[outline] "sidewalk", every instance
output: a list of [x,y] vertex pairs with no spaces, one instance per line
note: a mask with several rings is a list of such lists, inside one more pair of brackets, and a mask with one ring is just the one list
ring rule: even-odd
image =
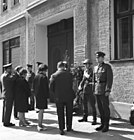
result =
[[[98,123],[98,125],[92,126],[91,124],[92,118],[90,115],[88,118],[89,121],[87,122],[83,122],[79,123],[78,120],[79,118],[80,120],[81,116],[74,116],[73,119],[73,132],[65,132],[65,135],[60,135],[59,132],[58,128],[56,111],[55,104],[49,104],[49,108],[45,111],[44,116],[44,122],[43,120],[44,125],[46,125],[48,129],[45,131],[37,132],[36,125],[37,127],[37,120],[38,114],[34,111],[30,111],[30,112],[26,114],[26,117],[31,123],[29,127],[19,127],[18,124],[18,120],[14,120],[13,115],[11,119],[14,124],[15,122],[16,126],[14,127],[3,127],[2,123],[0,121],[0,140],[134,140],[134,126],[131,125],[127,122],[116,120],[111,120],[110,123],[110,128],[109,132],[104,133],[100,132],[98,132],[94,129],[99,125],[100,120],[99,118],[97,119]],[[2,100],[0,100],[0,119],[1,121],[2,111]]]

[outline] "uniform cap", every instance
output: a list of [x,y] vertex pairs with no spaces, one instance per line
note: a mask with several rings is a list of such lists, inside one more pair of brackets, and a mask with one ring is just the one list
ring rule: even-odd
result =
[[85,59],[83,62],[83,64],[92,64],[92,63],[89,59]]
[[96,57],[104,57],[105,55],[105,53],[100,51],[97,51],[96,53],[95,51]]
[[37,62],[36,63],[39,67],[39,65],[44,63],[40,62]]
[[31,64],[27,64],[27,67],[32,67],[32,65]]
[[3,65],[3,68],[7,69],[8,68],[12,67],[12,63],[8,63],[10,64]]

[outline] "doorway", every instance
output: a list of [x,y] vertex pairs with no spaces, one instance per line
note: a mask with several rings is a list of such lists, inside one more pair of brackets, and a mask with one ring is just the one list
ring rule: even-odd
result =
[[73,31],[73,17],[66,19],[64,19],[58,22],[47,26],[48,40],[48,65],[49,67],[48,72],[48,76],[49,76],[57,70],[57,62],[62,61],[65,59],[65,56],[67,52],[68,58],[69,66],[74,63],[74,58],[73,54],[74,50]]

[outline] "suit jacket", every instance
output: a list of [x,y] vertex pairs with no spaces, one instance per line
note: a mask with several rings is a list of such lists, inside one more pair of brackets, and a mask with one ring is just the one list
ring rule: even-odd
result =
[[95,66],[94,71],[94,81],[95,87],[94,91],[95,89],[95,94],[101,95],[106,93],[107,92],[111,92],[112,85],[113,81],[113,73],[110,65],[105,63],[100,64],[102,65]]
[[73,85],[73,78],[71,73],[67,71],[63,70],[58,70],[53,74],[52,75],[50,79],[50,90],[54,93],[54,97],[56,101],[62,102],[66,102],[71,101],[74,99],[75,95],[72,87]]

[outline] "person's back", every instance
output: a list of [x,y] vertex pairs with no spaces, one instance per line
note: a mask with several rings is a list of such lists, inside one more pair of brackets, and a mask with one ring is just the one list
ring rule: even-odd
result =
[[60,100],[64,101],[64,100],[66,101],[72,99],[73,99],[74,95],[73,97],[72,81],[72,77],[71,73],[68,73],[70,72],[63,70],[59,70],[61,71],[57,71],[54,75],[55,79],[55,94],[56,98],[58,98]]

